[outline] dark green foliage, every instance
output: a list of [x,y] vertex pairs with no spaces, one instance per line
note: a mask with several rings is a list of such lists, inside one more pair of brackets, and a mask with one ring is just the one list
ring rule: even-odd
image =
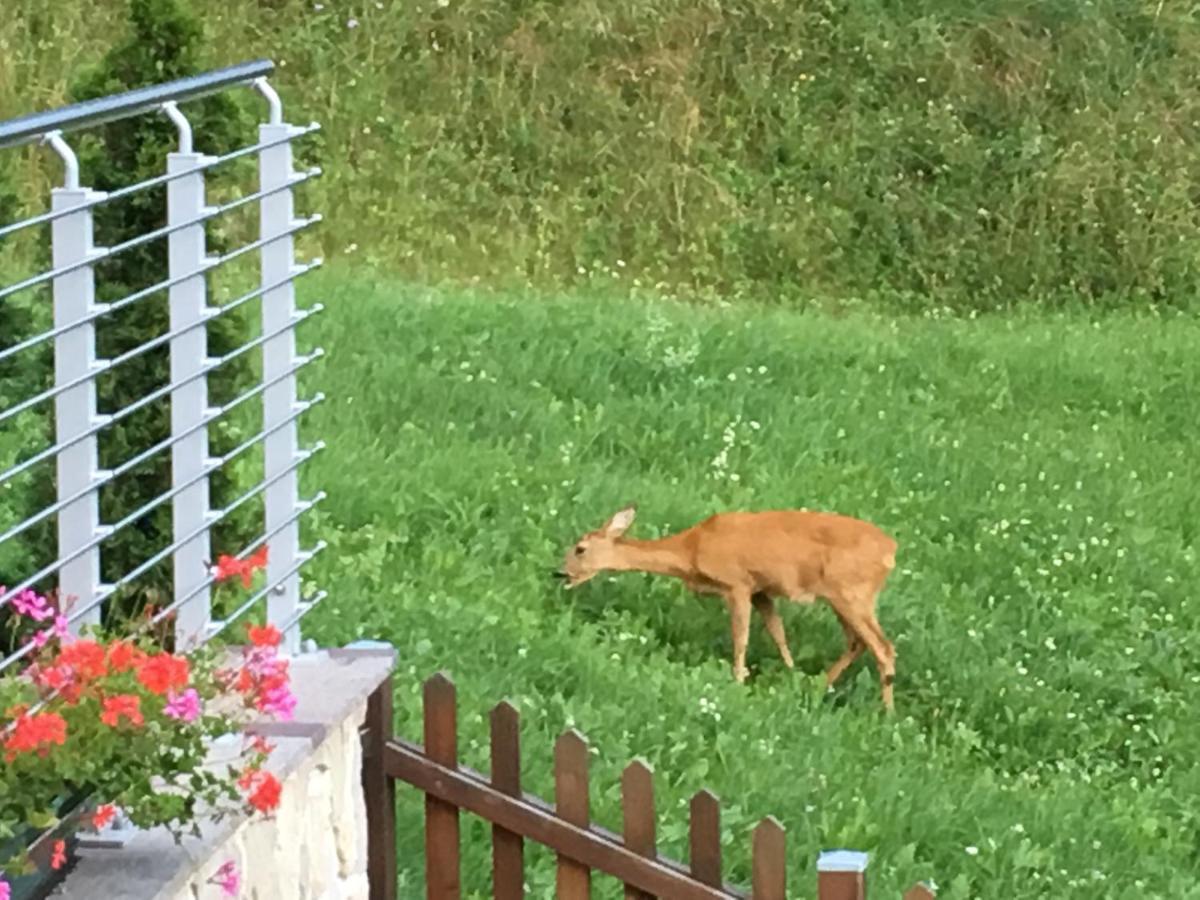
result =
[[[49,387],[52,380],[51,343],[45,342],[0,361],[0,413]],[[53,517],[0,544],[0,585],[12,585],[55,559],[55,538]],[[0,423],[0,474],[53,442],[49,403]],[[45,475],[52,468],[44,464],[0,486],[0,535],[54,501],[53,481]],[[47,295],[26,291],[0,300],[0,351],[10,348],[32,334],[46,330],[51,324]],[[0,225],[12,224],[26,214],[20,205],[12,166],[16,153],[0,153]],[[13,237],[0,239],[0,288],[28,276],[14,258]]]
[[[201,32],[198,21],[179,0],[129,0],[130,32],[95,68],[85,71],[71,87],[71,99],[80,101],[194,74],[212,66],[200,56]],[[177,148],[177,130],[164,116],[146,115],[97,128],[79,148],[84,183],[106,192],[163,173],[167,154]],[[117,356],[168,330],[167,296],[165,291],[101,319],[97,331],[98,353],[105,358]],[[253,140],[253,127],[231,96],[223,94],[184,106],[196,136],[197,151],[222,154]],[[167,241],[163,239],[131,249],[99,267],[97,291],[102,302],[118,299],[167,278]],[[119,410],[169,382],[169,351],[165,345],[135,358],[98,381],[99,406],[104,413]],[[171,507],[168,501],[104,545],[104,577],[118,578],[171,541]],[[98,208],[96,216],[97,240],[110,246],[165,225],[165,189],[159,187]],[[101,467],[113,467],[170,435],[170,411],[167,402],[156,402],[102,433],[100,445]],[[115,522],[170,488],[170,454],[165,452],[101,491],[101,517],[106,522]],[[209,325],[209,355],[221,356],[246,341],[244,319],[226,314]],[[210,393],[215,402],[233,396],[248,380],[249,368],[244,356],[210,376]],[[215,507],[233,498],[235,486],[230,472],[222,468],[213,475],[212,492]],[[225,428],[212,448],[216,455],[244,436]],[[164,564],[148,581],[162,587],[170,570]],[[223,249],[219,234],[210,228],[210,253]]]

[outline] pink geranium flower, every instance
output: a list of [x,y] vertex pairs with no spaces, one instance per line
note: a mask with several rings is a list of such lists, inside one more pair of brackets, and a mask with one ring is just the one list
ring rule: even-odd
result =
[[54,615],[54,611],[49,605],[46,599],[27,587],[13,599],[13,607],[18,614],[27,616],[38,622],[42,622]]
[[53,627],[42,630],[35,634],[33,641],[36,648],[41,649],[49,642],[52,637],[56,637],[61,641],[65,639],[67,635],[68,621],[66,617],[60,614],[55,617],[55,622]]
[[228,860],[217,871],[214,881],[226,897],[237,897],[240,887],[240,875],[233,860]]
[[298,701],[287,685],[280,685],[266,690],[260,700],[259,706],[260,710],[272,715],[282,721],[290,721]]
[[201,705],[197,691],[193,688],[189,688],[181,694],[170,693],[168,698],[168,702],[164,710],[164,715],[188,723],[195,721],[201,713]]

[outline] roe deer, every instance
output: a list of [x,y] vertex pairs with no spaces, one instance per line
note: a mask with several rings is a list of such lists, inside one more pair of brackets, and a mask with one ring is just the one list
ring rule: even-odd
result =
[[885,709],[892,710],[895,652],[875,616],[876,601],[895,562],[897,542],[871,523],[836,514],[796,510],[718,513],[679,533],[656,540],[636,540],[623,537],[635,519],[636,505],[619,510],[599,529],[585,534],[567,553],[561,569],[554,573],[573,589],[604,571],[639,571],[676,577],[698,594],[722,596],[731,616],[734,678],[741,684],[747,676],[745,657],[751,607],[758,611],[787,668],[794,666],[774,599],[782,597],[797,603],[812,603],[819,597],[827,601],[840,620],[847,648],[827,672],[827,686],[831,686],[866,648],[875,656]]

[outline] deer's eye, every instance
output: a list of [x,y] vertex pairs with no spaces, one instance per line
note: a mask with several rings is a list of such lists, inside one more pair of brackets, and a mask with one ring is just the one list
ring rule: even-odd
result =
[[574,551],[576,556],[581,556],[585,553],[585,548],[581,545],[576,546]]

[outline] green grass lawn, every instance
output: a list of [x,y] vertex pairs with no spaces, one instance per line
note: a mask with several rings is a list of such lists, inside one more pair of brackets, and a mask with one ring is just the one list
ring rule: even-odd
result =
[[[1200,416],[1200,324],[1188,318],[889,319],[862,313],[838,315],[586,298],[541,299],[427,291],[342,269],[326,272],[306,289],[329,308],[308,333],[332,352],[311,386],[331,394],[306,427],[331,445],[308,469],[308,480],[331,493],[314,527],[332,542],[314,575],[334,592],[307,625],[319,642],[381,637],[398,646],[397,731],[420,739],[420,681],[442,668],[458,681],[464,761],[486,770],[488,708],[507,696],[522,712],[527,788],[551,797],[551,743],[573,726],[592,740],[593,816],[619,828],[619,770],[636,755],[655,766],[662,850],[684,858],[688,797],[706,785],[722,797],[728,876],[747,884],[750,830],[762,815],[775,814],[787,828],[791,892],[806,895],[820,848],[849,847],[871,852],[872,897],[896,897],[916,879],[934,877],[944,898],[1200,897],[1200,715],[1200,613],[1195,602]],[[820,507],[873,520],[900,541],[899,563],[878,614],[897,649],[896,717],[882,716],[873,662],[858,662],[832,697],[823,696],[822,672],[843,649],[840,628],[824,605],[783,610],[797,670],[789,674],[755,618],[744,688],[731,681],[728,619],[720,601],[696,598],[672,581],[629,573],[564,593],[548,575],[572,540],[629,500],[640,503],[634,536],[657,536],[725,508]],[[422,896],[421,805],[415,792],[401,788],[401,897]],[[485,897],[491,871],[486,827],[464,818],[466,896]],[[550,897],[554,870],[548,853],[530,849],[530,897]],[[619,897],[619,887],[597,878],[597,897]]]

